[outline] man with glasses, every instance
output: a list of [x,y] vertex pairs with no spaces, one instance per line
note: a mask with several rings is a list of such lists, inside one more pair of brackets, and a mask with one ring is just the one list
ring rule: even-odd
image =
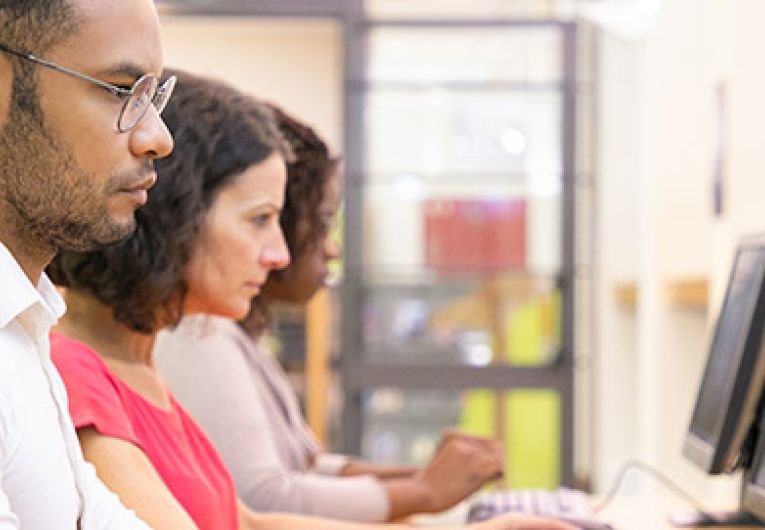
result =
[[64,311],[63,303],[42,271],[58,250],[92,250],[128,236],[135,229],[134,210],[146,201],[146,193],[156,179],[152,161],[172,151],[172,140],[159,115],[172,91],[175,79],[160,81],[162,62],[158,22],[152,0],[0,0],[0,530],[20,529],[45,530],[146,528],[97,480],[91,466],[84,463],[68,414],[63,386],[49,359],[48,331]]

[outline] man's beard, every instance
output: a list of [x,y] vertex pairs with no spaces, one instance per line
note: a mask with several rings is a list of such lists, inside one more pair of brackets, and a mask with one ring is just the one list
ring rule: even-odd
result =
[[48,130],[36,117],[14,108],[7,123],[0,132],[0,208],[6,209],[5,222],[11,222],[13,231],[24,243],[41,249],[83,251],[92,250],[128,237],[134,230],[135,220],[119,223],[113,219],[107,208],[106,201],[109,195],[119,189],[119,183],[124,179],[114,176],[104,179],[86,171],[80,167],[68,146]]

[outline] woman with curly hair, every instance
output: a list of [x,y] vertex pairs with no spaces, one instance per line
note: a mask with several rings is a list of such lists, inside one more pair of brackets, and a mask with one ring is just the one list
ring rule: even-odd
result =
[[[159,330],[177,324],[184,315],[205,314],[239,320],[249,313],[252,298],[259,294],[269,271],[287,266],[289,256],[279,225],[290,149],[284,142],[267,107],[225,85],[178,72],[179,84],[173,103],[164,111],[168,126],[175,135],[176,153],[157,164],[158,180],[145,206],[137,212],[135,233],[125,241],[96,252],[59,254],[48,270],[55,282],[66,287],[70,311],[51,338],[53,358],[68,389],[71,413],[85,458],[94,464],[101,479],[150,526],[159,530],[305,529],[372,530],[376,527],[294,515],[254,513],[238,500],[231,475],[203,431],[175,399],[156,370],[152,351]],[[481,524],[484,529],[510,529],[529,522],[524,518],[509,516]],[[541,528],[564,528],[543,521],[533,520]],[[203,379],[200,390],[211,383]]]
[[[322,451],[301,415],[296,396],[283,370],[259,341],[268,306],[274,302],[305,305],[326,281],[328,262],[339,257],[339,249],[328,233],[340,204],[339,159],[332,156],[326,144],[311,128],[273,106],[281,130],[295,157],[289,164],[285,206],[280,220],[292,260],[286,269],[272,272],[248,317],[238,324],[230,319],[193,316],[185,318],[177,328],[161,333],[155,348],[156,362],[174,393],[210,436],[233,475],[239,495],[251,508],[261,511],[286,511],[364,521],[391,521],[414,513],[443,511],[457,503],[501,472],[501,450],[496,442],[451,431],[443,439],[433,460],[422,470],[414,467],[375,465]],[[200,390],[201,379],[208,383]]]

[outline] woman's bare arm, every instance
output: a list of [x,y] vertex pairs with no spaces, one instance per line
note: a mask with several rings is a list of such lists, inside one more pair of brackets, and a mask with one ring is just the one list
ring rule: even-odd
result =
[[155,530],[197,530],[195,523],[169,490],[158,474],[148,458],[142,450],[130,442],[102,434],[92,427],[78,429],[78,435],[85,459],[93,464],[99,477],[111,491],[117,494],[123,504],[136,512],[137,516]]

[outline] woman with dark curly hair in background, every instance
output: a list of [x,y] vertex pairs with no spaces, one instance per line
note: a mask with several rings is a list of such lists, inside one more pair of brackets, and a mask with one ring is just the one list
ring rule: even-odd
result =
[[[66,287],[70,311],[51,338],[53,358],[68,389],[71,412],[85,458],[94,464],[102,481],[156,530],[314,529],[371,530],[379,527],[285,514],[259,514],[248,509],[237,499],[231,475],[201,429],[176,401],[155,368],[152,352],[157,333],[164,327],[176,325],[183,315],[201,313],[239,320],[249,313],[252,298],[258,295],[269,271],[286,266],[289,258],[279,225],[289,152],[267,108],[227,86],[179,72],[179,87],[164,116],[177,141],[175,154],[157,164],[158,179],[146,205],[136,213],[136,230],[129,239],[100,251],[83,253],[63,252],[48,269],[55,282]],[[481,529],[570,528],[553,522],[507,515],[478,525]],[[203,379],[200,391],[211,383]]]
[[161,333],[155,348],[157,363],[174,393],[210,436],[234,476],[239,495],[251,508],[263,511],[287,511],[363,521],[391,521],[414,513],[443,511],[455,504],[498,475],[502,465],[499,445],[493,441],[456,432],[446,433],[432,461],[423,470],[413,467],[376,465],[321,451],[300,412],[297,399],[282,368],[257,340],[262,330],[264,309],[274,302],[305,305],[326,281],[328,262],[339,257],[339,249],[328,233],[340,204],[339,160],[331,155],[323,140],[311,129],[278,108],[272,107],[295,158],[288,165],[286,197],[281,223],[292,260],[286,269],[272,272],[246,320],[239,323],[222,318],[186,317],[177,328]]

